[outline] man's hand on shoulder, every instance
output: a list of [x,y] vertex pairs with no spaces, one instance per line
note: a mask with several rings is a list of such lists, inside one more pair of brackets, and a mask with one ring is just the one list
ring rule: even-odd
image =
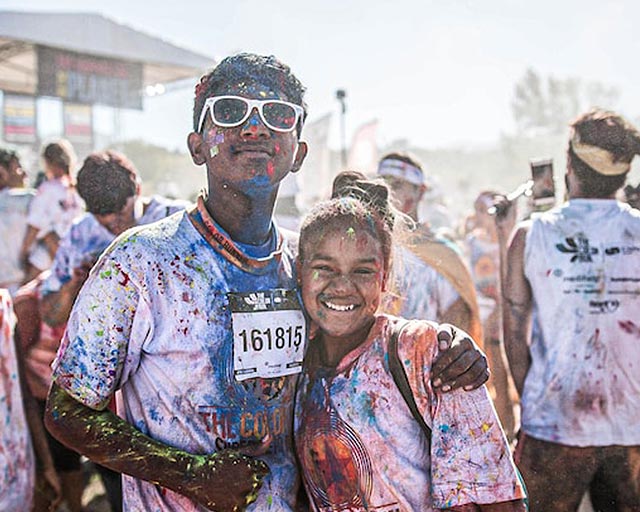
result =
[[467,333],[449,324],[440,324],[438,332],[439,353],[432,366],[432,381],[434,389],[446,392],[462,387],[468,391],[482,386],[489,379],[489,370],[486,357]]

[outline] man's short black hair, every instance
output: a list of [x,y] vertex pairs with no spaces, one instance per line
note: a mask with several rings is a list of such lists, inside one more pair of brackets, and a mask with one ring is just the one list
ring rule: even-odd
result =
[[87,211],[101,215],[121,212],[129,198],[136,195],[138,186],[137,171],[132,162],[124,155],[115,151],[110,151],[92,153],[86,158],[77,176],[77,191],[85,202]]
[[193,130],[197,130],[202,109],[207,98],[223,92],[226,86],[256,81],[269,86],[273,91],[282,91],[286,96],[287,100],[301,106],[305,112],[298,127],[298,137],[302,128],[302,124],[306,116],[307,107],[303,99],[305,88],[292,72],[288,66],[280,61],[274,56],[266,56],[249,53],[241,53],[223,59],[211,72],[201,78],[195,90],[195,94],[193,114]]

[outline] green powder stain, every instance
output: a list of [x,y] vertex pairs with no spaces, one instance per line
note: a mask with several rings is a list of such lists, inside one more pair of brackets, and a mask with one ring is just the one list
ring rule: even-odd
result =
[[97,332],[96,330],[96,335],[101,337],[102,336],[104,335],[104,330],[98,330]]
[[346,233],[349,238],[355,238],[355,234],[356,234],[355,230],[353,227],[349,227],[346,231]]
[[268,495],[267,498],[267,502],[269,506],[273,505],[273,497],[272,495]]

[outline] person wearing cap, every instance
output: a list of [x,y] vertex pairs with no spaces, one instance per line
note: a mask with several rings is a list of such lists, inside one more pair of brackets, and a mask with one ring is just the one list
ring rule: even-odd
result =
[[[634,157],[640,153],[640,132],[615,112],[596,109],[579,116],[571,125],[565,179],[568,195],[567,202],[518,225],[510,241],[506,257],[506,277],[502,285],[505,345],[514,381],[521,398],[522,412],[521,433],[516,450],[516,461],[524,477],[533,510],[577,510],[582,497],[594,480],[604,483],[617,511],[637,510],[640,502],[640,422],[637,415],[640,410],[640,320],[640,212],[614,199],[616,192],[624,185]],[[531,317],[535,308],[540,334],[531,338]],[[499,237],[508,236],[500,216],[498,221]]]
[[427,189],[421,164],[412,156],[402,153],[389,153],[382,158],[379,164],[377,174],[385,180],[391,189],[396,207],[413,221],[414,225],[406,244],[409,250],[400,250],[394,265],[395,280],[386,307],[388,312],[409,318],[418,318],[453,324],[467,331],[478,344],[482,346],[482,331],[474,285],[470,273],[453,243],[433,233],[428,224],[418,223],[418,206]]

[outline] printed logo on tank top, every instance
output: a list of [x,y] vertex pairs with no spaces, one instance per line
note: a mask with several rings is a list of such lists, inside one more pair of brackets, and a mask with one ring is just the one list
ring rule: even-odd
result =
[[564,243],[556,244],[556,248],[563,253],[571,254],[571,262],[579,262],[581,263],[593,261],[592,256],[598,254],[598,249],[590,246],[589,239],[579,233],[576,237],[571,237],[565,238]]

